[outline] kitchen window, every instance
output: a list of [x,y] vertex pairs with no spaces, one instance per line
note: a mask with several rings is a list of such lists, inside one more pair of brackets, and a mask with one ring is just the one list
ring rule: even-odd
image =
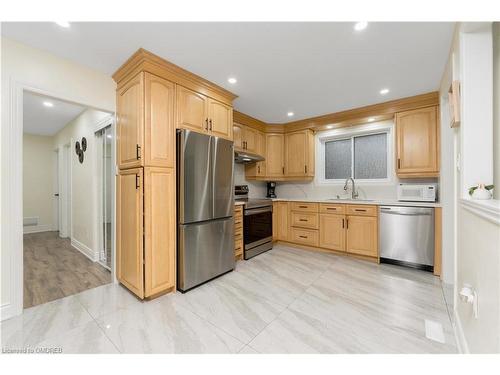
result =
[[350,177],[362,182],[371,183],[389,182],[391,177],[390,171],[392,142],[391,134],[392,124],[385,124],[372,124],[349,129],[340,129],[326,132],[318,135],[318,159],[319,182],[326,184],[343,182]]

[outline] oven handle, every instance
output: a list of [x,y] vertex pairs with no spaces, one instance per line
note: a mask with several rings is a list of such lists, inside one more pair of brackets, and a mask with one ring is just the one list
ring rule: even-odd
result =
[[272,206],[270,207],[258,208],[252,209],[248,209],[244,210],[244,216],[248,216],[262,213],[271,212],[272,212]]

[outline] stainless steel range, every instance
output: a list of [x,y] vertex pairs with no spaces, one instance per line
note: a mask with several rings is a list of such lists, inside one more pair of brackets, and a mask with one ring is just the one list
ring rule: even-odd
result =
[[245,202],[243,211],[244,245],[244,259],[246,260],[272,249],[272,199],[254,199],[248,198],[248,185],[237,185],[235,188],[235,200]]

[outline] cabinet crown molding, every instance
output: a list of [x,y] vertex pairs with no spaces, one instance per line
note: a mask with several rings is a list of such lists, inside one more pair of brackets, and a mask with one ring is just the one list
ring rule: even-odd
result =
[[226,103],[231,104],[238,96],[227,90],[203,78],[180,67],[142,48],[140,48],[111,76],[119,86],[125,83],[135,75],[141,71],[145,71],[159,76],[203,94]]

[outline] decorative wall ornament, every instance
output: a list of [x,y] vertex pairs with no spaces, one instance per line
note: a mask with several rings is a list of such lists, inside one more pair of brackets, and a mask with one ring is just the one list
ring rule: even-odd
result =
[[84,153],[87,149],[87,141],[85,137],[82,137],[81,141],[81,145],[79,141],[76,141],[75,146],[75,151],[78,156],[78,159],[81,164],[84,162]]

